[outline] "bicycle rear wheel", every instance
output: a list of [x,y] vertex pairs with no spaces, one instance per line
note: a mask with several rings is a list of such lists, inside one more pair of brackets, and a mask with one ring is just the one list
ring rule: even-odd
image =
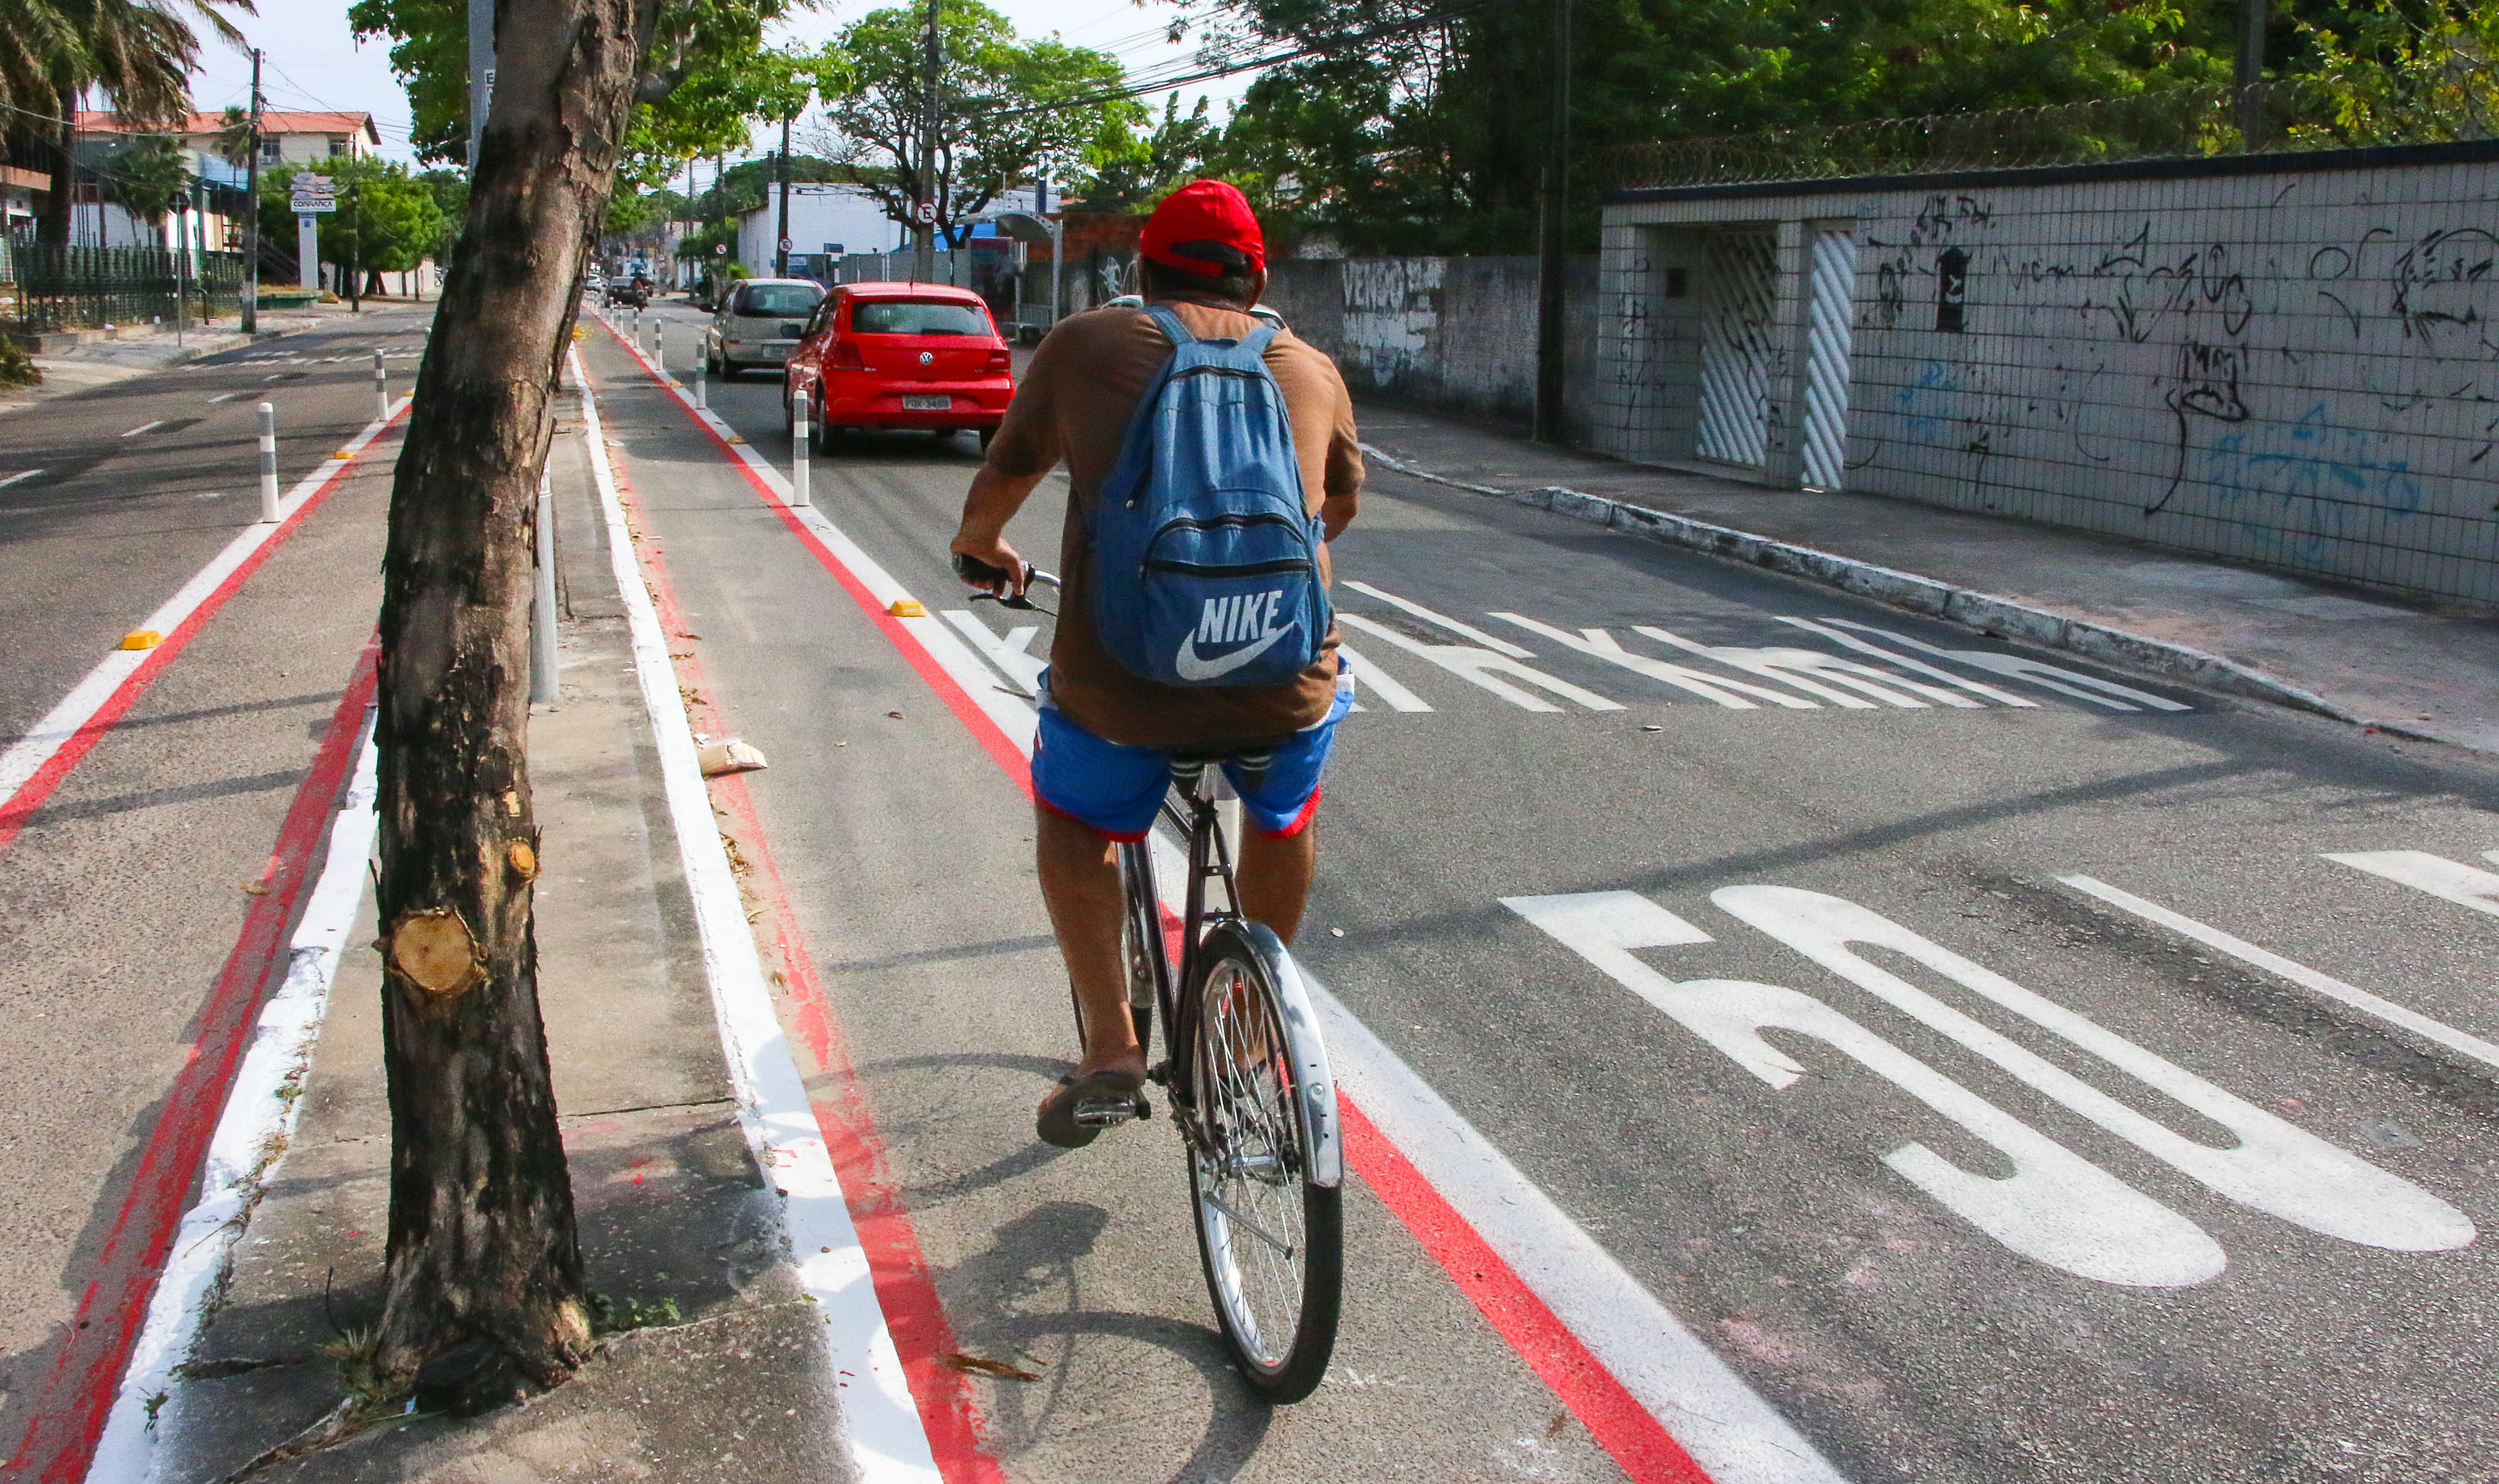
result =
[[1302,1106],[1304,1069],[1325,1064],[1304,1041],[1314,1034],[1298,1016],[1286,1015],[1267,954],[1238,925],[1226,922],[1212,929],[1201,952],[1192,1067],[1199,1135],[1188,1145],[1193,1211],[1203,1269],[1225,1339],[1251,1388],[1273,1403],[1303,1400],[1319,1384],[1330,1359],[1338,1326],[1343,1266],[1341,1192],[1332,1181],[1320,1184]]

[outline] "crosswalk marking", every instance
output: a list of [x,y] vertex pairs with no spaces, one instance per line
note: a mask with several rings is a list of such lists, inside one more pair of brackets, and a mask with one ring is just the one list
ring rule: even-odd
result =
[[2175,713],[2193,709],[2190,706],[2089,674],[2047,663],[2013,653],[1945,648],[1897,632],[1843,619],[1832,619],[1831,625],[1870,634],[1968,666],[2021,680],[2113,710],[2127,711],[2145,708]]
[[1870,709],[1877,703],[1907,709],[1925,709],[1932,702],[1963,709],[1978,709],[1982,702],[1858,662],[1816,651],[1784,646],[1751,647],[1702,645],[1657,626],[1635,626],[1634,632],[1740,669],[1776,679],[1846,709]]
[[[2421,851],[2327,854],[2325,858],[2371,873],[2485,914],[2499,918],[2499,876]],[[2495,865],[2499,865],[2499,850],[2484,855]]]
[[1370,691],[1396,712],[1412,713],[1431,712],[1433,708],[1401,683],[1389,676],[1349,645],[1340,640],[1338,648],[1341,659],[1348,666],[1357,691]]
[[1577,635],[1509,611],[1489,615],[1562,644],[1577,652],[1689,692],[1729,709],[1760,709],[1754,698],[1792,709],[1820,709],[1818,702],[1768,688],[1714,675],[1624,650],[1606,629],[1585,628]]
[[1409,652],[1528,711],[1554,712],[1562,709],[1496,677],[1504,675],[1560,696],[1591,710],[1615,711],[1626,709],[1616,702],[1527,665],[1507,655],[1473,646],[1427,644],[1359,615],[1340,612],[1339,621]]
[[1459,621],[1363,582],[1348,581],[1346,585],[1350,589],[1387,603],[1426,622],[1466,638],[1485,649],[1513,660],[1534,658],[1530,651]]
[[1047,668],[1047,661],[1030,655],[1029,646],[1038,633],[1038,626],[1022,626],[1012,629],[1003,637],[991,631],[978,617],[966,610],[945,610],[942,616],[970,641],[977,652],[994,665],[1013,683],[1018,693],[1028,697],[1039,695],[1041,675]]
[[2065,885],[2294,984],[2400,1027],[2499,1071],[2499,1046],[2247,942],[2235,936],[2083,874],[2059,876]]
[[2037,702],[1956,674],[1923,661],[1888,650],[1818,622],[1799,617],[1782,616],[1777,621],[1830,639],[1846,647],[1880,658],[1888,663],[1913,673],[1924,674],[1969,693],[2009,707],[2037,708]]

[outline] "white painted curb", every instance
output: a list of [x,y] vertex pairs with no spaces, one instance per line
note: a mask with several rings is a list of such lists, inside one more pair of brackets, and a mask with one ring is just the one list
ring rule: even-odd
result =
[[860,1484],[941,1484],[941,1478],[871,1278],[870,1268],[791,1048],[782,1030],[722,837],[665,638],[619,500],[597,406],[576,346],[568,355],[572,379],[578,388],[583,436],[630,634],[637,677],[650,720],[742,1130],[759,1164],[782,1198],[781,1220],[802,1289],[823,1312],[830,1367],[852,1380],[831,1394],[844,1418],[846,1442]]
[[2075,618],[1878,565],[1560,486],[1514,491],[1471,483],[1435,473],[1367,443],[1360,445],[1364,456],[1410,477],[1542,509],[1637,536],[1819,582],[1899,608],[1956,623],[1994,637],[2024,641],[2324,716],[2344,723],[2418,741],[2445,741],[2401,725],[2363,717],[2259,669],[2199,649]]
[[375,826],[377,751],[373,739],[374,708],[369,703],[361,727],[358,758],[344,797],[331,827],[325,862],[290,942],[287,977],[258,1016],[256,1036],[241,1061],[206,1157],[202,1197],[183,1217],[87,1473],[88,1484],[136,1484],[156,1477],[159,1441],[175,1434],[186,1393],[178,1370],[187,1361],[231,1274],[233,1255],[294,1134],[303,1086],[345,944],[361,905]]

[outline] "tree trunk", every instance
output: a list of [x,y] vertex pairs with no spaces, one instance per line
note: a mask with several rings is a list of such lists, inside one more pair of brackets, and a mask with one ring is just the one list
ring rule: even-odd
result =
[[385,558],[379,689],[380,821],[377,899],[386,974],[384,1046],[393,1128],[391,1208],[379,1370],[414,1383],[425,1404],[466,1410],[510,1399],[523,1384],[555,1385],[581,1363],[592,1343],[582,1267],[537,1000],[531,897],[538,846],[526,761],[533,502],[553,432],[560,367],[568,348],[586,255],[602,216],[656,0],[503,0],[497,91],[461,239],[417,380],[414,411],[396,471]]
[[60,121],[51,132],[53,161],[46,205],[38,219],[37,242],[49,245],[65,246],[69,243],[73,222],[76,177],[74,146],[77,93],[74,88],[62,87],[58,92],[55,104]]

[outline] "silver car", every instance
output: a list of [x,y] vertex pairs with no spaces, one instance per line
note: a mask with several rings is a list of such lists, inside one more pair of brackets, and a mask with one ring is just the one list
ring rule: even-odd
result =
[[708,371],[726,380],[748,369],[771,369],[781,367],[804,334],[807,323],[827,291],[811,279],[761,278],[736,283],[724,298],[704,339],[704,363]]

